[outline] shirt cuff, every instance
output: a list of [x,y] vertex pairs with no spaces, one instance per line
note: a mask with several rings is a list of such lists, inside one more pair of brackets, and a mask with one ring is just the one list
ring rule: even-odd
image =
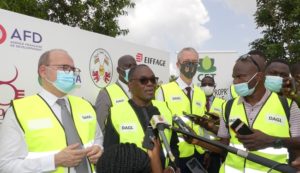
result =
[[49,155],[45,157],[43,157],[41,161],[42,165],[43,171],[47,172],[48,171],[52,171],[56,170],[55,163],[55,154],[50,154],[52,155]]

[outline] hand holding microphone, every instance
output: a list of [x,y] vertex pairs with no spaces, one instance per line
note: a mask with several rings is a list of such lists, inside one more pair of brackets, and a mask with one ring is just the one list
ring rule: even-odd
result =
[[153,115],[150,121],[150,123],[153,129],[157,129],[158,131],[159,136],[162,141],[163,141],[163,145],[171,161],[174,162],[175,160],[175,158],[172,152],[171,151],[170,146],[166,137],[164,131],[165,128],[169,128],[171,125],[168,124],[162,116],[158,115]]
[[[180,117],[176,116],[174,116],[173,119],[173,121],[180,129],[185,131],[186,132],[192,133],[193,135],[197,135],[195,131],[184,122]],[[189,143],[192,144],[194,144],[194,146],[197,142],[197,140],[193,138],[186,135],[183,135],[184,140]]]

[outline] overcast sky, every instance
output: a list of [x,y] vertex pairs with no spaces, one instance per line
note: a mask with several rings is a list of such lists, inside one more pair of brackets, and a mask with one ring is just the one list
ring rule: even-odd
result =
[[184,47],[190,46],[195,48],[199,51],[236,51],[240,54],[246,53],[249,49],[248,43],[260,37],[260,31],[256,29],[253,15],[256,9],[256,0],[135,0],[136,5],[134,9],[130,9],[128,16],[124,16],[119,19],[120,28],[129,28],[129,35],[119,37],[120,39],[147,46],[164,50],[170,52],[171,60],[170,70],[171,74],[176,74],[175,65],[177,52]]

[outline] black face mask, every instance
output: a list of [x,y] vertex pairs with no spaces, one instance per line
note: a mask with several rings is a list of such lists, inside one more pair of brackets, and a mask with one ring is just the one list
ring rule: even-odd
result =
[[186,63],[181,64],[180,62],[180,71],[186,78],[191,79],[192,79],[195,74],[197,70],[198,63],[190,62],[188,62]]

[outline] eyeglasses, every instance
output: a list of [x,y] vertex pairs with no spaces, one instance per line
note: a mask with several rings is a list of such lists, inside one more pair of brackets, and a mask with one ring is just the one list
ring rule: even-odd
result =
[[157,84],[159,78],[157,77],[152,77],[148,78],[146,77],[142,77],[138,79],[130,79],[133,80],[138,80],[142,85],[146,85],[150,82],[149,81],[153,84]]
[[70,73],[71,71],[74,72],[75,75],[79,75],[81,71],[79,68],[73,67],[69,65],[46,65],[49,66],[54,66],[58,68],[58,69],[62,69],[65,73]]
[[249,58],[256,67],[257,67],[258,71],[261,71],[259,66],[257,62],[254,60],[250,54],[245,54],[241,56],[240,56],[238,60],[245,60]]
[[185,61],[181,62],[181,64],[198,64],[200,62],[198,61]]

